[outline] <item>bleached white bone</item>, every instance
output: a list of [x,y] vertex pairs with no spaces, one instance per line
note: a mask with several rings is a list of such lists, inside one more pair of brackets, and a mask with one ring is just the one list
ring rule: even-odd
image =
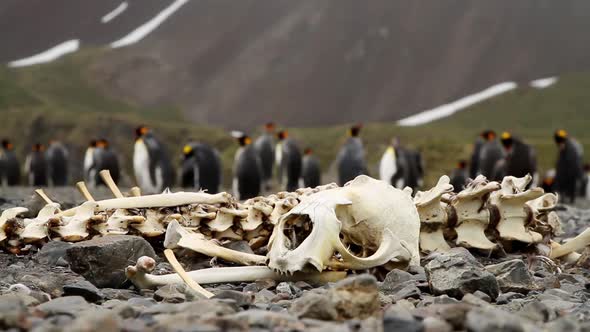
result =
[[58,226],[50,227],[51,231],[56,233],[64,240],[70,242],[77,242],[86,239],[89,235],[89,222],[102,220],[102,216],[95,216],[95,210],[97,206],[96,202],[92,201],[88,201],[81,204],[75,215],[71,217],[62,217],[62,224]]
[[567,242],[566,243],[552,249],[550,256],[550,258],[555,259],[574,252],[582,250],[586,247],[590,245],[590,227],[583,231],[583,232]]
[[266,257],[258,255],[245,253],[222,247],[213,241],[206,239],[202,234],[191,232],[182,227],[177,221],[171,221],[167,228],[164,243],[164,248],[172,249],[180,247],[192,250],[211,257],[217,257],[230,262],[238,263],[244,265],[260,265],[266,263]]
[[135,186],[130,189],[130,195],[134,197],[140,197],[141,195],[141,190],[140,188]]
[[241,227],[244,231],[250,231],[254,230],[264,223],[264,218],[270,216],[273,210],[271,206],[263,202],[259,201],[254,203],[248,207],[248,214],[246,218],[240,219],[240,223]]
[[196,227],[200,226],[201,222],[204,220],[213,220],[216,216],[216,212],[206,211],[203,209],[203,205],[197,205],[195,206],[189,206],[182,209],[184,217],[182,221],[182,225],[186,227]]
[[501,239],[510,241],[515,240],[527,243],[536,243],[542,241],[542,235],[538,233],[528,230],[525,224],[529,218],[533,217],[528,215],[525,203],[532,200],[535,200],[543,196],[544,191],[540,188],[536,188],[525,191],[526,185],[533,179],[528,173],[526,177],[518,178],[508,176],[503,179],[500,190],[491,195],[490,202],[497,207],[500,215],[500,219],[496,228]]
[[279,198],[276,202],[269,218],[270,222],[274,225],[276,225],[281,217],[288,212],[299,203],[296,198],[290,197],[285,198]]
[[485,230],[489,224],[490,216],[489,210],[485,207],[486,197],[489,193],[500,189],[500,184],[496,182],[488,182],[484,176],[480,175],[475,179],[462,191],[455,196],[452,203],[457,215],[457,226],[455,230],[457,234],[456,245],[487,250],[495,249],[496,245],[487,238],[485,234]]
[[421,225],[420,238],[420,247],[423,252],[435,252],[433,251],[444,252],[450,250],[450,247],[444,238],[443,229],[447,223],[447,213],[445,207],[441,202],[441,199],[444,194],[448,194],[453,191],[453,187],[450,183],[450,178],[444,174],[439,180],[436,186],[427,192],[417,191],[414,201],[420,218]]
[[137,230],[142,236],[147,237],[156,237],[161,235],[165,233],[168,223],[174,220],[175,222],[183,218],[180,214],[165,214],[158,210],[154,209],[147,209],[145,212],[145,220],[142,222],[129,224],[129,226]]
[[172,250],[170,249],[165,249],[164,252],[166,258],[177,274],[185,283],[189,287],[194,291],[201,297],[206,299],[214,296],[214,294],[208,291],[203,288],[189,276],[187,272],[185,271],[177,260]]
[[131,214],[128,210],[122,209],[117,209],[107,220],[106,224],[100,224],[100,228],[96,230],[103,235],[111,234],[112,235],[123,235],[129,233],[129,224],[141,223],[145,222],[146,218],[139,215],[135,215]]
[[[231,195],[224,192],[212,195],[201,192],[194,193],[188,192],[178,192],[176,193],[148,195],[137,197],[129,197],[109,199],[97,201],[98,206],[98,210],[108,210],[120,208],[124,209],[145,208],[172,207],[193,204],[228,204],[232,199]],[[62,212],[60,215],[72,216],[78,207],[76,207]]]
[[[304,281],[314,285],[324,284],[330,282],[335,282],[346,277],[346,272],[300,273],[296,273],[292,275],[275,273],[266,266],[244,266],[240,267],[223,267],[204,269],[187,272],[191,279],[200,284],[230,283],[233,282],[251,282],[262,279],[270,279],[278,281]],[[139,258],[136,265],[127,267],[125,271],[127,277],[134,285],[140,289],[152,289],[162,286],[172,284],[180,284],[183,282],[178,274],[156,275],[148,274],[155,269],[156,263],[152,258],[144,256]]]
[[76,187],[83,197],[88,201],[95,201],[95,200],[89,191],[86,185],[83,181],[81,181],[76,183]]
[[123,198],[124,196],[123,195],[114,181],[110,173],[110,171],[105,169],[106,170],[100,170],[99,175],[103,181],[111,191],[115,197],[119,198]]
[[214,219],[206,224],[212,230],[218,232],[222,232],[233,226],[235,218],[246,218],[248,214],[248,210],[238,210],[230,208],[222,207],[218,209],[215,219]]
[[20,238],[26,243],[30,243],[42,240],[48,237],[48,222],[59,222],[59,219],[56,214],[58,212],[60,204],[56,203],[51,203],[44,206],[39,212],[36,218],[23,220],[25,226],[21,234],[20,233]]
[[0,216],[0,242],[4,241],[8,236],[6,230],[10,224],[10,223],[14,222],[16,218],[24,213],[28,212],[28,209],[23,207],[15,207],[4,210]]

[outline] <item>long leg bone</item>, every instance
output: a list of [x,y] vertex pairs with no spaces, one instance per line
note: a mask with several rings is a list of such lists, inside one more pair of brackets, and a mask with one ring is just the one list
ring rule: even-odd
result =
[[29,211],[27,208],[20,207],[16,207],[4,210],[0,216],[0,242],[4,241],[8,236],[9,234],[5,233],[10,223],[14,221],[18,216]]
[[555,259],[563,256],[583,249],[590,244],[590,228],[588,228],[577,236],[564,244],[560,246],[555,248],[551,251],[550,258]]
[[[279,281],[305,281],[314,285],[337,281],[346,277],[346,272],[296,273],[292,276],[287,274],[279,274],[274,272],[266,266],[243,266],[241,267],[225,267],[204,269],[187,272],[191,279],[200,284],[226,283],[237,282],[252,282],[261,279],[271,279]],[[161,286],[171,284],[181,284],[183,281],[178,274],[158,275],[148,274],[154,270],[156,263],[152,258],[144,256],[139,258],[136,265],[127,267],[125,271],[127,278],[133,282],[139,289],[152,289]]]
[[258,255],[245,253],[225,248],[217,245],[214,241],[206,240],[202,234],[190,232],[182,227],[177,221],[171,221],[168,226],[164,242],[164,247],[171,249],[181,247],[192,250],[211,257],[217,257],[227,261],[247,265],[261,265],[266,263],[266,257]]

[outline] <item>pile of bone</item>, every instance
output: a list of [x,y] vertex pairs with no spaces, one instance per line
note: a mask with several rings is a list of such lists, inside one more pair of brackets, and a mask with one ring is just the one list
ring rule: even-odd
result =
[[553,258],[565,257],[567,261],[577,260],[580,256],[573,251],[582,249],[588,244],[585,239],[588,231],[583,232],[577,239],[562,246],[551,240],[561,233],[560,220],[555,210],[559,198],[554,194],[545,192],[540,188],[526,189],[532,178],[528,175],[522,178],[505,177],[501,183],[487,181],[485,177],[479,176],[468,184],[465,189],[457,194],[452,194],[453,188],[446,176],[441,177],[437,185],[427,192],[418,192],[414,200],[421,220],[420,245],[422,252],[426,253],[435,251],[444,252],[450,249],[449,243],[458,246],[489,251],[521,249],[528,245],[540,253]]

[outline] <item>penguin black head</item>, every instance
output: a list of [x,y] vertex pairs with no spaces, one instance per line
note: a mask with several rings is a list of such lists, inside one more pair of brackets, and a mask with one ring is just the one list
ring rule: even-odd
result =
[[142,137],[148,133],[149,132],[149,128],[144,125],[138,126],[135,130],[136,139],[138,139]]
[[34,152],[41,152],[45,150],[45,148],[43,144],[37,143],[33,145],[32,150]]
[[496,137],[496,132],[492,130],[486,130],[482,132],[481,135],[482,138],[487,141],[491,141],[495,139]]
[[3,139],[1,143],[3,148],[6,150],[13,150],[14,148],[13,144],[7,139]]
[[88,147],[91,148],[96,148],[97,144],[97,140],[91,140],[89,143]]
[[505,149],[507,149],[507,150],[511,148],[514,142],[512,135],[508,132],[503,132],[501,136],[501,142]]
[[561,129],[560,129],[555,132],[554,137],[555,142],[558,144],[564,143],[567,139],[568,138],[568,134],[565,130]]
[[186,144],[183,148],[183,154],[185,158],[186,159],[191,158],[189,157],[193,156],[194,152],[193,147],[188,144]]
[[313,150],[310,148],[308,147],[304,149],[304,155],[311,155],[313,154]]
[[459,160],[457,164],[457,168],[460,169],[465,169],[467,166],[467,162],[464,160]]
[[272,122],[267,122],[264,127],[266,132],[269,133],[274,133],[274,132],[276,128],[275,124]]
[[358,136],[360,133],[361,127],[362,129],[362,124],[357,124],[349,128],[348,133],[350,137],[358,137]]
[[583,168],[586,173],[590,172],[590,165],[589,163],[585,163],[583,167]]
[[278,132],[277,135],[278,140],[281,141],[287,138],[288,136],[288,132],[286,130],[282,130]]

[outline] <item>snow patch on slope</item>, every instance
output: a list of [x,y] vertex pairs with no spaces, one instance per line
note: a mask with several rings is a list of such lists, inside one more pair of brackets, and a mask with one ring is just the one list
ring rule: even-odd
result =
[[125,1],[120,4],[120,5],[110,12],[101,18],[101,23],[105,24],[111,21],[124,12],[128,7],[128,3],[129,2]]
[[451,115],[461,110],[487,99],[491,98],[514,89],[518,86],[515,82],[505,82],[490,87],[478,93],[464,97],[458,100],[414,115],[400,120],[398,121],[398,125],[403,126],[416,126],[425,124]]
[[21,67],[28,66],[50,62],[55,60],[67,54],[75,52],[79,49],[80,45],[80,41],[76,39],[74,40],[70,40],[53,47],[41,53],[22,59],[13,61],[8,63],[8,67]]
[[138,42],[144,38],[153,31],[157,28],[181,7],[189,1],[187,0],[176,0],[169,6],[159,13],[153,18],[149,21],[140,26],[124,37],[114,42],[109,45],[113,48],[117,48],[127,46]]
[[535,80],[530,82],[530,86],[539,89],[543,89],[548,87],[556,83],[558,79],[557,77],[547,77],[549,78],[544,78]]

